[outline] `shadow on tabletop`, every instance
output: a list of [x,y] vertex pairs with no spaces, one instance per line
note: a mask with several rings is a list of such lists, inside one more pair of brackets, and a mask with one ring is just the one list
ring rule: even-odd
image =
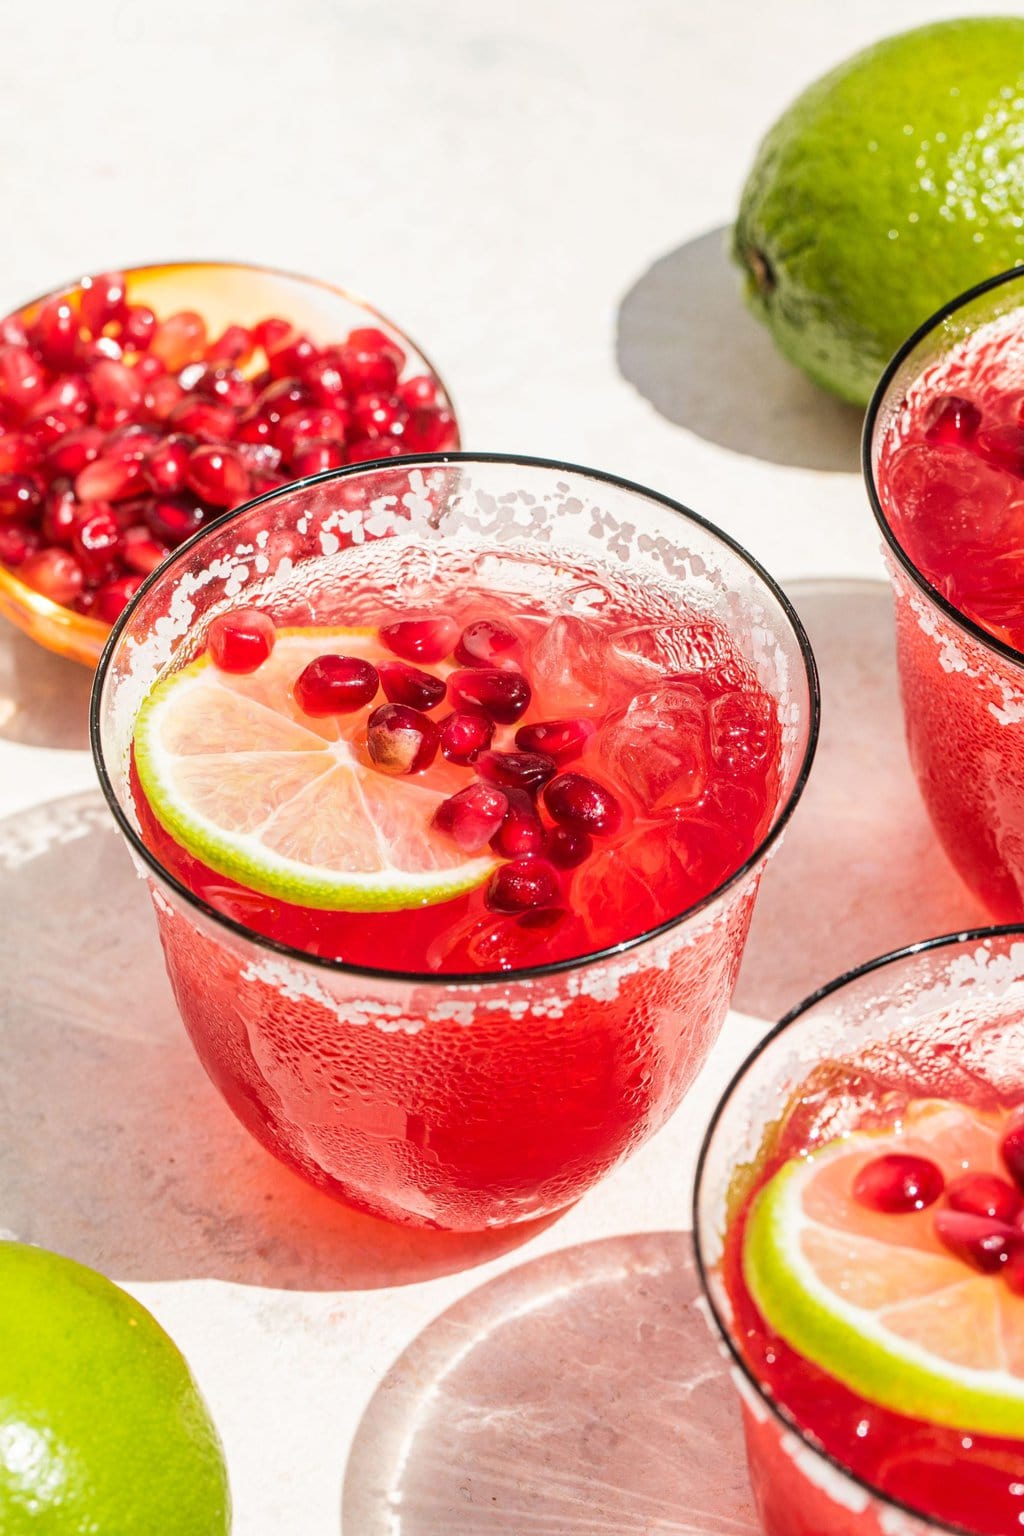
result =
[[776,1020],[814,989],[865,960],[914,941],[993,921],[962,883],[939,844],[922,801],[906,750],[896,668],[892,599],[886,583],[849,580],[809,580],[787,584],[787,590],[808,631],[822,678],[822,727],[816,760],[806,789],[779,850],[763,877],[733,1004],[739,1011]]
[[728,256],[729,229],[721,226],[689,242],[658,260],[632,287],[619,305],[615,354],[620,373],[664,418],[728,449],[774,463],[834,471],[857,472],[863,411],[827,395],[778,353],[766,328],[749,313],[742,300],[740,275]]
[[4,623],[0,625],[0,738],[31,746],[88,751],[89,702],[93,674],[88,668],[46,650],[12,625]]
[[361,1421],[348,1461],[343,1489],[342,1536],[595,1536],[643,1536],[655,1530],[670,1536],[756,1536],[759,1528],[751,1506],[736,1391],[696,1302],[699,1292],[690,1237],[684,1232],[654,1232],[586,1243],[525,1263],[468,1294],[423,1331],[386,1374]]
[[275,1161],[243,1130],[206,1078],[178,1018],[164,967],[149,899],[98,791],[59,800],[0,822],[0,1232],[63,1252],[122,1281],[209,1278],[286,1289],[371,1289],[417,1282],[480,1264],[529,1240],[541,1222],[484,1234],[447,1234],[402,1228],[356,1213],[306,1185]]

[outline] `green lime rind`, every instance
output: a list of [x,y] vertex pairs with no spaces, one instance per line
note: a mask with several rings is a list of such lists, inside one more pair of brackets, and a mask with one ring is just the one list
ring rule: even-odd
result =
[[868,1401],[909,1417],[963,1431],[1019,1439],[1024,1438],[1024,1381],[1007,1373],[937,1364],[934,1356],[884,1330],[866,1310],[846,1304],[833,1292],[821,1284],[800,1253],[799,1234],[804,1219],[801,1202],[804,1184],[824,1157],[852,1151],[854,1137],[825,1147],[811,1157],[788,1162],[761,1191],[752,1207],[745,1234],[742,1261],[744,1281],[765,1321],[791,1348]]
[[209,1412],[182,1354],[144,1306],[97,1272],[44,1249],[4,1240],[0,1247],[0,1526],[4,1536],[73,1536],[88,1532],[117,1532],[119,1536],[152,1536],[158,1532],[184,1536],[226,1536],[231,1528],[231,1500],[222,1447]]
[[771,128],[760,146],[744,189],[732,240],[732,254],[743,270],[748,304],[769,328],[780,351],[825,388],[856,404],[865,405],[887,361],[917,325],[966,288],[1024,261],[1024,228],[1019,217],[1024,195],[1024,17],[1006,15],[944,21],[889,37],[850,58],[806,89]]
[[[377,912],[405,910],[442,903],[480,887],[499,863],[494,857],[479,857],[447,870],[415,872],[392,869],[370,872],[335,872],[310,866],[271,852],[250,835],[229,835],[214,822],[181,806],[162,766],[166,756],[158,744],[161,708],[184,677],[198,673],[209,660],[205,657],[156,684],[144,702],[137,717],[133,742],[135,767],[150,808],[162,827],[184,848],[211,869],[256,892],[297,906],[330,911]],[[325,754],[325,773],[335,762]]]

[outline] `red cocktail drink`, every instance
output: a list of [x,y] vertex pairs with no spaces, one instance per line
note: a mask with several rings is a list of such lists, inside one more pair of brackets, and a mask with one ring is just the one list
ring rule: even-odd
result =
[[[522,1219],[567,1204],[659,1124],[678,1102],[715,1037],[729,999],[763,859],[799,788],[813,739],[814,691],[804,644],[785,604],[764,577],[718,535],[643,492],[558,467],[506,461],[436,461],[334,476],[267,498],[212,528],[144,591],[113,642],[96,696],[98,755],[119,817],[148,871],[177,1002],[206,1068],[242,1121],[280,1158],[330,1192],[389,1218],[466,1229]],[[270,630],[267,652],[253,667],[231,655],[231,632],[255,607]]]
[[696,1229],[702,1268],[716,1322],[737,1364],[754,1496],[767,1536],[891,1536],[953,1530],[983,1536],[1011,1536],[1024,1514],[1024,1067],[1024,932],[1010,928],[944,940],[879,961],[834,984],[789,1016],[738,1073],[709,1130],[698,1183]]
[[1019,274],[1013,273],[964,297],[913,337],[885,375],[869,412],[865,441],[868,487],[885,538],[896,601],[898,651],[909,750],[925,800],[945,849],[967,883],[1000,919],[1024,916],[1024,475],[1024,365],[1021,360],[1024,325]]

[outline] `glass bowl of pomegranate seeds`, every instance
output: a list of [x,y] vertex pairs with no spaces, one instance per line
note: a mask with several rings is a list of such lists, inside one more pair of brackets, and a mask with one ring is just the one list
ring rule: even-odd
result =
[[921,791],[940,840],[962,878],[999,921],[1024,919],[1024,337],[1024,274],[1017,268],[953,301],[907,341],[879,384],[865,423],[864,468],[871,504],[885,541],[884,551],[895,597],[898,658],[908,747]]
[[693,1222],[698,1262],[715,1330],[730,1358],[740,1395],[754,1503],[765,1536],[1003,1536],[1020,1529],[1024,1448],[1024,928],[1007,926],[943,936],[873,960],[822,988],[789,1013],[742,1064],[713,1115],[698,1166]]
[[153,575],[115,626],[93,690],[93,740],[101,783],[151,891],[178,1007],[207,1071],[248,1129],[289,1167],[337,1197],[387,1219],[454,1230],[506,1225],[563,1208],[653,1132],[677,1106],[715,1040],[729,1002],[761,873],[804,785],[816,741],[818,690],[807,640],[784,594],[740,548],[677,503],[606,475],[543,461],[457,454],[351,469],[272,493],[199,532]]
[[426,356],[400,331],[360,299],[328,284],[250,265],[194,262],[102,273],[48,294],[0,321],[0,612],[45,647],[95,666],[112,623],[146,578],[179,544],[226,510],[283,484],[351,463],[459,447],[458,427],[447,391]]

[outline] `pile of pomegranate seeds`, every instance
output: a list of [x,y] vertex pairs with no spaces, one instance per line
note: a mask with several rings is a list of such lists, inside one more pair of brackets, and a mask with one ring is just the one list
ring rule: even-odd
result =
[[[28,327],[17,314],[0,322],[0,562],[46,597],[111,624],[149,573],[209,519],[248,499],[303,476],[370,459],[451,449],[457,444],[457,426],[438,382],[427,375],[402,378],[406,357],[392,338],[375,326],[355,329],[343,340],[320,348],[284,319],[268,318],[251,327],[232,325],[213,337],[200,314],[186,311],[160,318],[145,305],[128,303],[124,275],[109,273],[83,281],[80,292],[46,301]],[[410,640],[410,654],[395,646],[400,657],[427,660]]]
[[945,1203],[932,1217],[936,1236],[950,1252],[979,1273],[998,1274],[1015,1294],[1024,1295],[1024,1118],[1020,1118],[1005,1132],[1000,1145],[1001,1158],[1012,1180],[987,1172],[965,1173],[947,1184],[939,1165],[922,1156],[888,1153],[871,1160],[858,1171],[853,1186],[854,1199],[875,1212],[899,1215],[926,1210],[944,1197]]
[[[423,772],[440,754],[452,763],[474,769],[474,776],[438,806],[431,824],[471,857],[490,850],[506,861],[492,873],[484,898],[492,912],[515,914],[564,906],[567,873],[590,857],[595,839],[615,833],[623,823],[623,808],[612,790],[589,775],[560,768],[581,753],[595,728],[585,719],[550,720],[519,727],[504,750],[490,749],[496,730],[514,725],[530,704],[533,689],[514,662],[519,640],[503,627],[478,620],[462,630],[448,614],[384,625],[377,631],[381,643],[402,660],[374,665],[360,657],[325,653],[308,663],[292,684],[296,702],[310,716],[350,715],[369,706],[363,741],[370,764],[381,773],[399,776]],[[255,609],[240,609],[219,616],[208,626],[207,641],[212,660],[222,671],[250,673],[271,653],[274,629],[272,619]],[[413,663],[438,663],[450,656],[464,665],[441,677]],[[436,720],[430,715],[446,706],[451,710]]]

